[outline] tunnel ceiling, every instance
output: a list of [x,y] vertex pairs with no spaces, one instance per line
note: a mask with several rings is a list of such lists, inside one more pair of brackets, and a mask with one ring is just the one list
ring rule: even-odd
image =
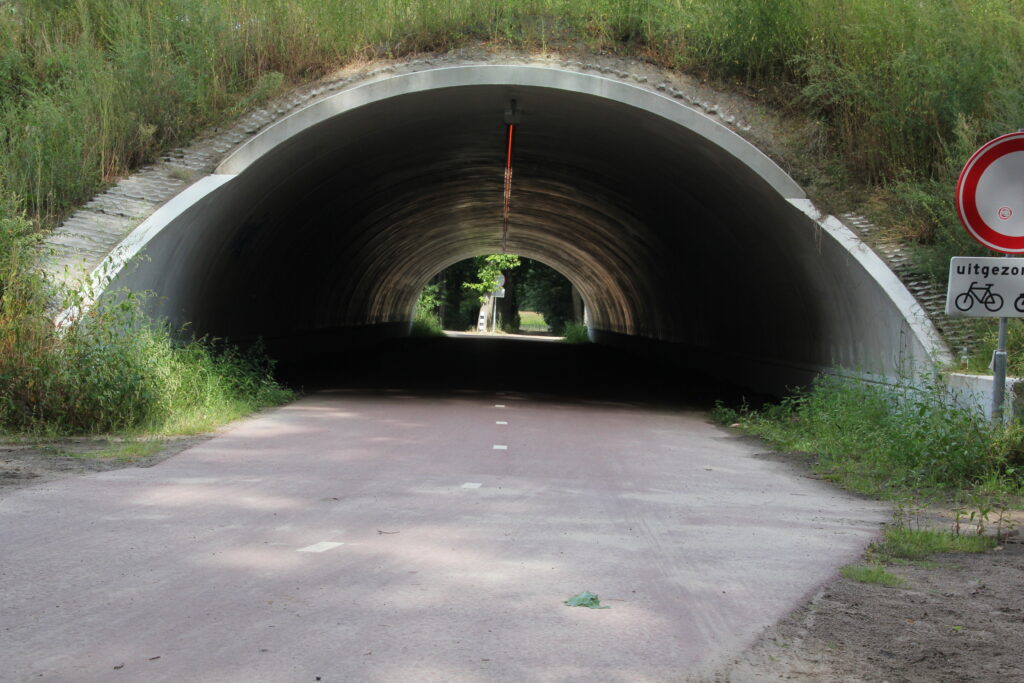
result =
[[[709,333],[700,322],[708,311],[741,292],[722,268],[744,261],[744,281],[755,282],[774,272],[773,253],[780,250],[770,208],[779,195],[751,170],[698,135],[635,107],[556,89],[478,86],[429,90],[373,103],[323,122],[262,156],[241,178],[254,202],[207,272],[210,282],[195,320],[223,325],[233,318],[227,331],[245,334],[253,321],[266,332],[407,320],[417,292],[430,277],[449,264],[474,255],[502,252],[503,187],[507,145],[506,108],[515,99],[520,117],[514,133],[511,210],[505,250],[543,261],[567,275],[583,292],[594,326],[618,332],[663,338],[701,338]],[[263,314],[236,306],[254,296]]]
[[[221,165],[233,177],[148,244],[160,265],[145,267],[130,285],[151,287],[167,296],[164,312],[201,332],[237,338],[272,338],[408,321],[418,292],[440,269],[470,256],[506,251],[542,261],[566,275],[581,291],[594,330],[825,366],[836,361],[837,349],[855,359],[866,303],[849,298],[858,286],[853,266],[828,256],[819,225],[793,205],[803,194],[772,162],[720,125],[650,90],[620,98],[600,79],[588,76],[584,87],[546,86],[531,73],[524,83],[474,77],[350,98],[344,105],[313,106],[279,123]],[[503,242],[503,189],[507,144],[506,111],[514,99],[517,108],[509,230]]]

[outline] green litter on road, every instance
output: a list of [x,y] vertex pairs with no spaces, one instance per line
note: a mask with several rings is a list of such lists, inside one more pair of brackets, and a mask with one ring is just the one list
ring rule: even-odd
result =
[[574,606],[585,607],[593,609],[610,609],[610,606],[600,606],[599,595],[584,591],[566,600],[564,604],[568,606]]

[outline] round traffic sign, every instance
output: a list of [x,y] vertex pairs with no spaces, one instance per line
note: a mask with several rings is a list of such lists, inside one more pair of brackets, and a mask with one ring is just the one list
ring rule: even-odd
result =
[[1004,135],[988,142],[975,152],[963,168],[956,186],[956,204],[960,220],[973,238],[990,249],[1004,253],[1024,253],[1024,131]]

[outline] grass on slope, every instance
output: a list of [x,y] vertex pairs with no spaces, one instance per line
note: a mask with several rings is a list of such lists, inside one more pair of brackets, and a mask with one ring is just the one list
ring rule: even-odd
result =
[[912,382],[896,387],[825,374],[809,390],[797,392],[785,400],[753,411],[743,406],[735,410],[719,404],[711,417],[726,424],[738,423],[745,430],[762,437],[779,450],[814,454],[814,468],[822,475],[858,492],[896,499],[912,497],[954,499],[979,496],[1002,505],[1019,504],[1024,482],[1024,431],[1018,423],[996,427],[978,409],[958,406],[940,381],[928,386]]
[[1014,0],[848,0],[844,2],[736,0],[596,0],[585,3],[562,0],[333,0],[178,0],[171,2],[0,0],[0,165],[3,187],[18,197],[33,220],[52,220],[95,193],[96,189],[171,145],[180,144],[206,125],[240,113],[285,86],[313,78],[355,58],[447,49],[472,41],[528,48],[580,46],[586,49],[616,51],[776,92],[777,99],[820,119],[819,147],[842,155],[858,177],[902,188],[901,195],[921,221],[920,239],[936,240],[950,218],[934,203],[932,182],[944,183],[978,141],[1017,128],[1024,119],[1024,8]]

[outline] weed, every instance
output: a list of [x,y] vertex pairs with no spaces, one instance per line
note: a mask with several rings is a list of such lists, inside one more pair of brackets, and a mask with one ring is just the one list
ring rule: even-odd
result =
[[421,292],[415,305],[413,321],[410,330],[410,336],[417,337],[434,337],[445,336],[438,315],[438,311],[440,304],[439,292],[440,284],[434,283],[426,286]]
[[587,325],[576,323],[566,323],[563,333],[565,343],[578,344],[590,343],[589,333]]
[[713,422],[723,425],[732,425],[738,422],[741,415],[740,410],[730,407],[720,400],[716,400],[715,404],[709,412],[709,417]]
[[901,578],[887,571],[883,567],[876,565],[846,565],[840,569],[842,575],[846,578],[863,583],[876,584],[891,587],[896,587],[900,586],[905,582]]
[[1020,490],[1016,471],[1009,464],[1019,446],[1019,428],[993,426],[979,410],[957,404],[940,381],[883,385],[828,374],[819,378],[810,390],[798,392],[778,403],[738,417],[745,428],[784,450],[818,453],[817,468],[822,475],[860,492],[903,500],[950,491],[968,490],[986,483],[1007,493]]
[[[63,289],[46,282],[36,267],[37,252],[31,248],[35,239],[26,219],[0,219],[0,238],[10,245],[0,259],[0,339],[0,430],[55,434],[142,431],[158,433],[204,431],[266,405],[278,404],[293,396],[273,382],[270,362],[255,348],[251,354],[209,339],[186,341],[165,326],[148,320],[142,312],[147,296],[115,291],[85,310],[86,293]],[[57,300],[70,312],[61,328],[54,324],[49,302]]]
[[955,535],[959,536],[961,533],[963,521],[967,515],[967,508],[958,505],[953,511],[954,518],[952,532]]
[[124,462],[131,462],[151,456],[157,453],[163,448],[164,444],[163,440],[133,440],[102,449],[89,451],[61,453],[62,456],[87,459],[114,459]]
[[720,400],[716,400],[714,406],[709,413],[710,419],[719,424],[732,426],[737,424],[742,420],[750,420],[759,417],[756,412],[749,403],[745,396],[741,398],[739,403],[731,406]]
[[901,496],[896,499],[893,514],[892,526],[918,529],[922,529],[922,516],[930,505],[926,502],[922,502],[911,496]]
[[882,541],[873,545],[869,551],[872,556],[883,562],[887,562],[894,559],[915,560],[922,560],[938,553],[961,553],[984,552],[996,546],[996,540],[987,536],[973,536],[957,535],[948,531],[891,527],[886,532]]
[[991,512],[992,508],[986,505],[976,510],[971,510],[970,517],[971,522],[975,524],[976,529],[974,533],[978,536],[982,536],[989,521],[989,516]]
[[417,337],[440,337],[445,335],[438,319],[432,315],[418,315],[413,321],[410,330],[410,336]]
[[995,538],[998,543],[1003,543],[1010,534],[1015,530],[1016,522],[1012,519],[1007,519],[1007,510],[1005,506],[997,507],[996,530]]
[[171,170],[170,175],[174,179],[187,182],[193,180],[195,176],[195,172],[190,169],[176,167]]

